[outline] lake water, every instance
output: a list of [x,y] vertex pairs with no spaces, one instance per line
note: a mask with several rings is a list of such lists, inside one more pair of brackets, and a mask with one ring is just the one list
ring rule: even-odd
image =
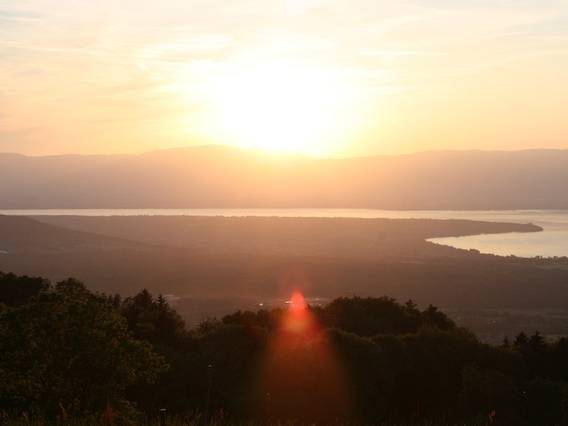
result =
[[39,210],[0,210],[0,214],[33,216],[52,215],[107,216],[136,216],[140,215],[169,216],[214,216],[237,217],[256,216],[267,217],[271,216],[282,217],[341,217],[364,218],[421,218],[444,219],[462,219],[499,222],[533,223],[542,227],[545,231],[536,233],[514,233],[431,239],[432,242],[465,249],[476,249],[484,253],[491,253],[499,255],[514,255],[526,257],[541,256],[547,257],[558,256],[568,256],[568,211],[537,210],[509,211],[421,211],[417,210],[403,211],[364,209],[311,209],[307,208],[297,209],[276,209],[61,209]]

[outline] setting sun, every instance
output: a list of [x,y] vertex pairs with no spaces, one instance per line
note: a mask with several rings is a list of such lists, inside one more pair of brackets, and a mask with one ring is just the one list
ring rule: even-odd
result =
[[353,90],[340,75],[303,64],[276,62],[232,66],[210,81],[212,88],[210,99],[210,128],[215,129],[220,139],[233,145],[270,151],[321,155],[336,151],[340,136],[349,127],[349,103]]

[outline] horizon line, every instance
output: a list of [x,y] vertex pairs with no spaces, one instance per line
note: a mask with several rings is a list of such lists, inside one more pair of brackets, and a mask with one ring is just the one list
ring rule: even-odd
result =
[[111,153],[66,153],[44,154],[30,154],[15,152],[0,152],[0,156],[15,156],[29,158],[51,158],[74,157],[133,157],[146,155],[179,151],[185,151],[209,149],[220,149],[228,151],[251,153],[268,157],[295,158],[301,158],[317,160],[353,160],[383,157],[384,158],[391,158],[430,154],[471,153],[512,153],[535,152],[553,152],[568,151],[568,147],[564,148],[534,148],[512,149],[442,149],[422,150],[403,153],[381,153],[365,155],[343,156],[319,156],[293,152],[284,152],[265,150],[258,148],[241,147],[227,144],[203,144],[199,145],[193,145],[181,146],[137,152]]

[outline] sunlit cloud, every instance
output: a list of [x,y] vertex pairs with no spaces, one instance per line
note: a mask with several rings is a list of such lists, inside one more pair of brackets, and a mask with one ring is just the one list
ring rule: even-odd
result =
[[[38,126],[45,130],[26,136],[25,153],[78,152],[124,152],[203,143],[207,141],[245,145],[242,135],[231,135],[222,129],[227,117],[211,117],[211,107],[218,95],[211,84],[226,87],[236,69],[268,69],[275,63],[297,64],[309,74],[314,70],[321,73],[321,80],[338,79],[351,92],[356,92],[340,118],[351,129],[325,147],[324,135],[334,132],[332,127],[318,134],[317,149],[303,149],[323,155],[354,155],[363,153],[402,152],[432,148],[475,148],[485,133],[480,130],[450,138],[455,128],[450,129],[442,111],[425,117],[432,105],[452,103],[452,108],[471,108],[472,101],[467,97],[481,90],[499,91],[516,65],[522,66],[523,75],[556,75],[558,69],[568,72],[565,48],[568,37],[568,4],[563,1],[449,1],[445,0],[393,2],[389,1],[276,1],[242,0],[231,2],[195,0],[96,2],[61,0],[0,1],[0,87],[4,117],[0,122],[1,131]],[[513,149],[523,128],[498,130],[493,122],[474,122],[464,114],[459,120],[463,129],[486,128],[503,137],[484,139],[486,147]],[[539,114],[538,118],[550,133],[534,143],[552,147],[567,134],[563,124]],[[552,108],[563,93],[551,77],[534,100]],[[310,132],[289,145],[295,150],[307,144]],[[512,114],[525,117],[527,105],[517,105]],[[524,92],[523,80],[517,78],[519,92]],[[312,98],[304,104],[317,105]]]

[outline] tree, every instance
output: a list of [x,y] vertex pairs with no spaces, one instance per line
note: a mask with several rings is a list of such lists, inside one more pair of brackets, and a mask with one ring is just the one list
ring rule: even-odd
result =
[[422,317],[426,324],[433,326],[441,330],[449,330],[455,328],[455,324],[447,315],[442,312],[438,310],[438,308],[430,304],[427,309],[422,312]]
[[49,281],[43,278],[38,277],[18,276],[11,273],[7,274],[0,272],[0,304],[4,304],[8,306],[18,306],[28,302],[31,298],[48,289],[50,285]]
[[129,328],[136,338],[144,340],[156,345],[169,346],[177,346],[182,345],[186,334],[184,322],[177,312],[169,306],[165,298],[161,295],[156,299],[145,289],[133,297],[128,298],[123,302],[121,310],[128,323]]
[[487,419],[488,413],[494,412],[495,419],[501,424],[522,424],[522,416],[521,409],[523,406],[523,395],[517,386],[513,377],[502,372],[493,370],[483,370],[474,366],[469,366],[463,370],[462,377],[462,383],[460,397],[460,410],[468,417],[473,417],[478,416],[483,420]]
[[149,344],[133,339],[128,330],[126,321],[105,297],[92,294],[79,281],[67,280],[40,294],[29,303],[16,308],[4,310],[0,316],[0,409],[22,411],[51,418],[62,412],[78,415],[100,412],[109,404],[116,406],[122,404],[125,387],[141,382],[151,382],[167,367],[162,358],[155,354]]
[[321,313],[322,321],[325,326],[338,328],[362,336],[373,336],[378,334],[405,333],[416,332],[424,322],[420,313],[413,304],[401,305],[393,299],[387,297],[375,298],[363,298],[357,297],[347,298],[343,297],[336,299],[326,306]]

